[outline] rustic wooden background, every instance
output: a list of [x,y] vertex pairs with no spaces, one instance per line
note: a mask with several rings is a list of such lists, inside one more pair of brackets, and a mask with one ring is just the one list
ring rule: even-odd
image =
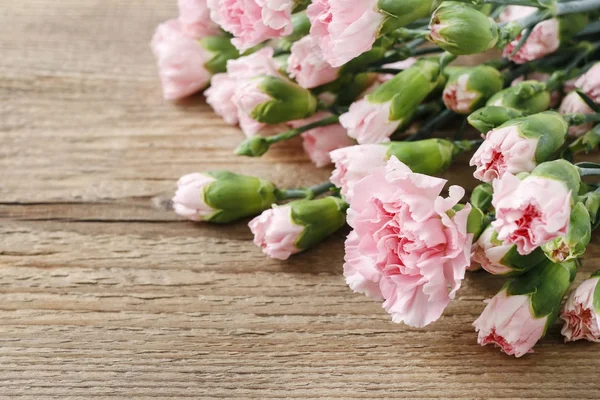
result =
[[[224,126],[199,97],[177,106],[161,101],[154,63],[147,45],[156,23],[175,15],[175,0],[1,0],[0,13],[0,398],[133,398],[137,399],[220,398],[548,398],[599,399],[600,345],[585,343],[562,345],[557,325],[536,348],[536,353],[517,360],[478,345],[471,324],[484,307],[483,300],[500,287],[502,282],[478,272],[469,276],[459,294],[440,321],[421,331],[392,323],[380,305],[347,289],[341,273],[344,231],[315,250],[286,262],[267,260],[253,244],[245,223],[220,228],[183,222],[156,205],[173,191],[175,180],[186,172],[218,168],[251,172],[287,186],[324,181],[330,171],[315,169],[295,147],[283,147],[258,160],[234,157],[231,152],[242,136],[236,129]],[[595,240],[585,260],[585,274],[600,267],[600,251]],[[455,167],[447,176],[470,187],[473,183],[465,167]]]

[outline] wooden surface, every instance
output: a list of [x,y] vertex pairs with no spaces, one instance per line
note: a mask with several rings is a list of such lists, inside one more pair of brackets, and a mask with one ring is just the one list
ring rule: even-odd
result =
[[[153,60],[147,45],[155,25],[175,14],[175,0],[2,0],[0,10],[0,398],[60,399],[299,398],[543,398],[600,399],[600,345],[585,343],[562,345],[557,325],[536,348],[536,353],[517,360],[478,345],[471,324],[484,307],[483,301],[499,288],[503,282],[480,273],[471,274],[441,320],[421,331],[394,324],[378,304],[347,289],[341,271],[344,232],[312,251],[287,262],[268,261],[253,244],[245,223],[224,227],[202,226],[180,221],[157,205],[173,191],[175,179],[187,172],[218,168],[250,172],[286,185],[317,183],[328,177],[328,170],[316,170],[295,147],[280,148],[259,160],[233,157],[232,151],[242,136],[237,129],[224,126],[199,97],[177,106],[161,101]],[[600,268],[599,240],[594,241],[585,260],[585,274]],[[468,169],[456,167],[446,175],[471,187]]]

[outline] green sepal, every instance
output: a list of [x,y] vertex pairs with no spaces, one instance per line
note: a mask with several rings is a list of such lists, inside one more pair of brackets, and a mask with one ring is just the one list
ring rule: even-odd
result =
[[313,200],[298,200],[287,204],[291,207],[292,221],[297,225],[306,227],[294,245],[301,250],[305,250],[316,245],[345,225],[346,221],[346,211],[349,205],[341,199],[337,197],[330,196],[321,199]]
[[[600,284],[597,284],[595,289],[594,291],[593,300],[593,304],[594,308],[597,313],[600,313]],[[590,278],[593,278],[600,277],[600,271],[596,271],[596,272],[592,274]]]
[[254,79],[261,80],[257,87],[263,92],[271,97],[272,99],[256,106],[252,111],[250,115],[256,121],[269,124],[277,124],[293,120],[304,119],[310,117],[316,112],[317,104],[317,100],[309,90],[305,89],[294,83],[278,77],[270,76],[263,76]]
[[473,234],[473,241],[477,240],[483,231],[486,226],[487,219],[483,211],[476,207],[471,204],[471,210],[468,217],[467,222],[467,233]]
[[513,119],[523,116],[521,111],[511,108],[499,106],[486,106],[474,112],[468,116],[467,120],[469,124],[484,134],[497,127]]
[[505,89],[495,94],[487,101],[486,105],[491,106],[497,106],[506,107],[518,110],[527,115],[542,112],[549,108],[551,96],[544,83],[529,80],[521,82],[514,86]]
[[577,167],[565,160],[560,159],[560,160],[549,161],[540,164],[532,171],[530,176],[536,176],[554,179],[563,182],[571,193],[573,200],[576,200],[579,192],[581,181],[580,175]]
[[456,145],[452,142],[445,139],[427,139],[423,140],[410,142],[392,142],[388,145],[388,149],[386,155],[386,159],[396,156],[399,160],[405,164],[414,172],[429,175],[436,175],[450,166],[452,162]]
[[507,283],[505,287],[508,295],[529,295],[531,308],[535,318],[540,319],[548,316],[544,333],[553,324],[557,317],[560,310],[561,302],[576,274],[577,267],[575,261],[570,261],[558,264],[547,261],[523,275],[513,279]]
[[204,219],[206,221],[216,223],[229,223],[247,217],[259,214],[266,209],[270,208],[277,200],[275,195],[276,189],[275,185],[268,181],[254,177],[236,174],[228,171],[212,171],[204,174],[217,179],[205,187],[203,194],[203,200],[207,205],[216,210],[214,214]]
[[380,34],[384,34],[392,32],[397,29],[405,26],[419,19],[428,17],[439,4],[441,0],[378,0],[377,5],[378,11],[386,16],[380,28]]
[[557,238],[543,245],[542,248],[548,258],[554,262],[562,262],[576,259],[584,254],[587,247],[590,242],[592,229],[590,215],[587,209],[583,203],[577,203],[572,209],[570,216],[570,221],[567,234],[566,236]]
[[442,26],[437,31],[437,39],[429,35],[427,39],[435,43],[441,48],[455,55],[465,55],[483,52],[494,47],[498,41],[500,32],[499,28],[495,21],[476,9],[462,2],[444,1],[434,12],[431,18],[430,27],[437,25]]
[[468,91],[473,92],[478,94],[478,97],[470,104],[470,110],[472,111],[480,107],[493,95],[503,89],[503,78],[500,72],[496,69],[492,67],[484,65],[465,69],[462,73],[455,73],[450,76],[447,85],[455,82],[460,78],[466,75],[468,76],[466,87]]
[[590,215],[590,219],[592,224],[592,229],[595,229],[600,223],[600,217],[598,212],[600,209],[600,193],[596,192],[589,192],[579,197],[579,201],[585,206],[588,211]]
[[[500,263],[505,266],[511,268],[512,271],[503,276],[518,276],[523,274],[543,263],[547,260],[543,251],[539,248],[536,249],[531,253],[527,255],[522,255],[518,253],[517,246],[513,245],[501,260]],[[497,232],[494,232],[493,240],[497,240]]]
[[269,150],[270,144],[267,139],[261,136],[256,135],[248,138],[241,142],[235,150],[235,154],[238,155],[252,157],[259,157],[266,153]]
[[208,36],[199,40],[202,47],[212,53],[213,57],[208,61],[205,64],[206,69],[213,74],[225,72],[227,71],[227,60],[235,59],[241,56],[239,52],[231,42],[230,38],[223,36]]
[[470,201],[471,204],[486,213],[490,211],[492,207],[493,191],[492,185],[488,183],[484,183],[475,187],[471,194]]
[[596,149],[600,144],[600,123],[593,128],[582,136],[578,138],[572,143],[569,146],[569,150],[574,154],[581,151],[585,152],[586,154]]

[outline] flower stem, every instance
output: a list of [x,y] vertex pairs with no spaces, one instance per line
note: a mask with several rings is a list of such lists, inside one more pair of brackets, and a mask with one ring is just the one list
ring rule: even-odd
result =
[[280,134],[264,138],[269,145],[283,141],[289,140],[306,132],[315,128],[334,124],[339,121],[339,116],[330,116],[323,119],[306,125],[301,127],[289,130]]
[[281,189],[277,191],[276,195],[278,200],[281,201],[296,199],[312,199],[330,191],[335,187],[331,182],[327,181],[320,184],[309,187],[293,189]]
[[600,9],[600,0],[577,0],[579,1],[561,2],[556,3],[556,10],[555,15],[558,16],[574,13],[578,13],[587,12],[595,10]]
[[599,176],[600,174],[600,168],[579,168],[580,175],[583,177],[588,176]]
[[452,110],[446,109],[434,117],[424,123],[418,132],[407,138],[406,141],[414,141],[426,138],[432,134],[435,129],[443,125],[453,119],[457,115]]

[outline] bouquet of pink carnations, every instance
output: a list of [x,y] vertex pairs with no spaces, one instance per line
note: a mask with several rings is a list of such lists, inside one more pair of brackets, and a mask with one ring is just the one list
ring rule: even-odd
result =
[[[594,230],[600,222],[600,173],[600,163],[575,162],[578,155],[596,150],[600,142],[600,0],[179,0],[180,17],[160,24],[152,40],[165,98],[174,101],[203,90],[207,102],[227,124],[239,126],[246,136],[234,152],[241,156],[260,157],[274,144],[301,136],[304,149],[317,168],[335,164],[330,181],[310,187],[288,189],[261,178],[222,171],[194,173],[181,177],[172,204],[174,212],[193,221],[228,223],[251,217],[249,224],[255,243],[267,256],[282,260],[315,246],[348,223],[352,230],[346,239],[343,272],[350,289],[379,301],[395,322],[421,328],[439,319],[459,288],[467,270],[480,269],[509,278],[502,290],[491,299],[474,325],[480,345],[494,344],[517,358],[529,352],[559,316],[565,322],[562,331],[566,341],[585,339],[600,342],[600,272],[583,282],[560,309]],[[471,152],[475,178],[483,182],[473,190],[469,202],[464,202],[465,190],[436,177],[464,152]],[[491,51],[479,65],[466,66],[457,57]],[[467,135],[476,128],[483,138]]]

